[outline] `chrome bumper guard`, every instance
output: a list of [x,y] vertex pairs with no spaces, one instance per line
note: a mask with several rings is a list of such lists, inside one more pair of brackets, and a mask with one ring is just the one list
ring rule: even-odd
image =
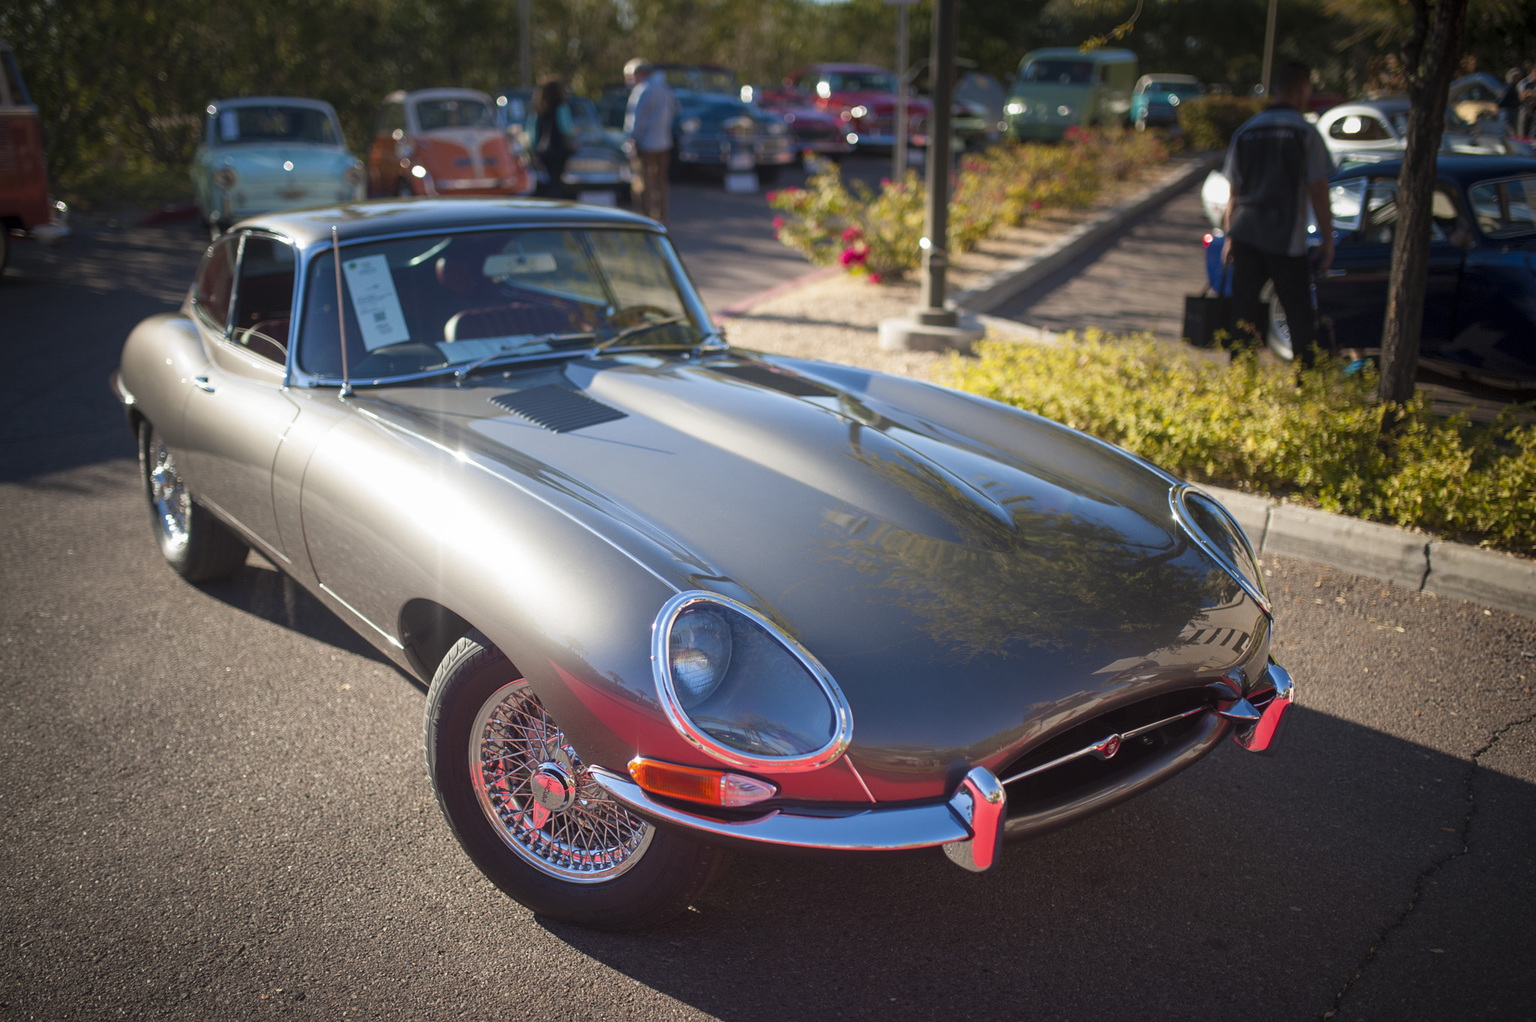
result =
[[834,851],[897,851],[939,846],[950,860],[973,872],[987,871],[999,861],[1007,812],[1005,786],[1086,755],[1105,760],[1115,757],[1124,741],[1193,715],[1213,712],[1234,725],[1233,739],[1248,752],[1270,753],[1295,695],[1295,686],[1288,672],[1270,660],[1264,683],[1254,687],[1255,693],[1272,694],[1260,709],[1246,698],[1234,696],[1122,734],[1111,734],[1078,750],[1000,781],[988,768],[973,767],[947,802],[856,810],[840,815],[802,815],[778,809],[745,820],[722,820],[690,812],[656,801],[629,777],[598,766],[590,767],[590,775],[620,803],[644,817],[690,831],[705,839]]
[[1006,802],[1001,783],[984,767],[973,768],[947,802],[854,811],[842,816],[802,815],[775,809],[748,820],[726,821],[689,812],[656,801],[628,777],[597,766],[590,768],[590,775],[619,802],[644,817],[677,826],[707,839],[833,851],[898,851],[940,846],[953,861],[977,872],[991,867],[998,860]]

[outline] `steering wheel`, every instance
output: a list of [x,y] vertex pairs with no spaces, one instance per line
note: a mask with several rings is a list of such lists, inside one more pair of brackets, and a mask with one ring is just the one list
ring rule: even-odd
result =
[[642,304],[627,307],[615,311],[609,318],[610,325],[619,329],[624,329],[647,321],[647,316],[653,315],[661,319],[670,319],[676,317],[679,313],[651,305]]

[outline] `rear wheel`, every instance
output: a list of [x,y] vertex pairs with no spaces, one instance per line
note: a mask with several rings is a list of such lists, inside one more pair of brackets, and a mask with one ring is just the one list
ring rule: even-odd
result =
[[678,915],[709,886],[729,859],[727,852],[659,829],[628,811],[595,782],[566,737],[509,659],[482,635],[472,632],[450,649],[434,676],[428,696],[425,743],[429,770],[440,808],[457,840],[476,866],[507,894],[536,913],[595,929],[630,931],[656,927]]
[[178,472],[173,455],[148,422],[143,420],[139,427],[141,473],[157,543],[165,559],[177,573],[193,582],[228,576],[244,564],[250,548],[238,534],[195,501]]

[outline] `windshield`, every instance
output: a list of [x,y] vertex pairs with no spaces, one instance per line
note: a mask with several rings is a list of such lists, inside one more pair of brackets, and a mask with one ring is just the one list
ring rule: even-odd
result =
[[868,72],[834,72],[827,75],[826,80],[831,92],[849,92],[896,93],[895,75],[880,71]]
[[445,98],[418,101],[415,105],[416,118],[422,131],[459,127],[495,128],[494,116],[489,104],[478,99],[466,98]]
[[567,98],[567,105],[572,117],[573,125],[582,129],[601,129],[603,125],[596,104],[589,98],[578,96],[572,96]]
[[1090,84],[1093,80],[1093,62],[1086,60],[1056,59],[1043,59],[1030,62],[1020,76],[1023,81],[1048,82],[1063,84]]
[[227,144],[283,141],[340,144],[333,118],[326,111],[309,107],[272,105],[226,107],[217,114],[216,133],[219,142]]
[[[674,276],[662,239],[644,230],[527,229],[448,234],[353,244],[342,248],[342,308],[346,317],[347,373],[354,382],[463,368],[486,360],[588,350],[600,345],[693,348],[705,334],[689,312],[685,288]],[[297,365],[305,372],[328,381],[342,378],[336,295],[336,268],[329,249],[310,261]]]
[[1468,194],[1480,231],[1488,237],[1506,237],[1536,233],[1536,175],[1525,175],[1505,180],[1481,182],[1471,187]]

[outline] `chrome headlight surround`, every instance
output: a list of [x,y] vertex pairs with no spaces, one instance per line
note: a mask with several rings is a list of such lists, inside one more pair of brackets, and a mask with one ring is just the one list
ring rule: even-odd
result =
[[1243,530],[1222,504],[1204,492],[1186,484],[1170,488],[1169,501],[1173,516],[1185,533],[1229,574],[1266,614],[1272,614],[1272,605],[1265,589],[1257,557]]
[[[837,760],[850,744],[853,724],[850,705],[833,679],[809,651],[754,609],[732,599],[703,589],[679,593],[664,605],[653,624],[651,649],[653,674],[663,710],[678,733],[699,750],[728,765],[770,773],[790,773],[817,770]],[[819,746],[787,755],[775,755],[747,750],[730,744],[692,715],[672,677],[672,643],[674,626],[684,613],[695,610],[712,610],[732,625],[732,632],[754,638],[749,630],[755,629],[803,672],[805,696],[824,699],[830,719],[827,739]],[[740,676],[738,658],[734,652],[719,670],[720,676],[706,694],[691,700],[694,714],[707,709],[715,696],[749,710],[756,691]],[[785,681],[792,684],[797,680],[792,676]]]

